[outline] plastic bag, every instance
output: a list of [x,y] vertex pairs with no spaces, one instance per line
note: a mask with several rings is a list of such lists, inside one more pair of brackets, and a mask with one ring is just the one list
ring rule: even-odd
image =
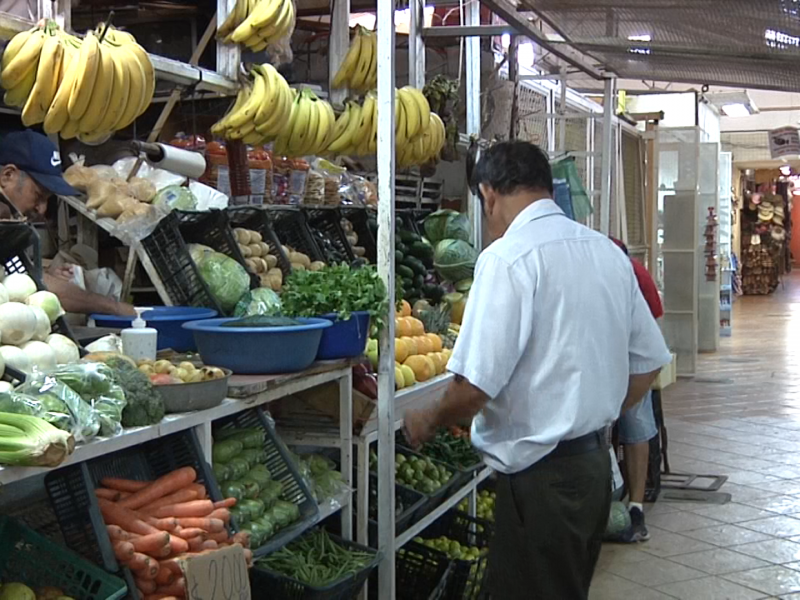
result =
[[49,421],[59,428],[71,432],[77,442],[89,442],[100,432],[100,421],[96,411],[75,391],[52,376],[44,374],[35,370],[29,377],[26,382],[17,388],[17,392],[33,397],[41,403],[46,413],[60,416],[58,424]]
[[234,315],[239,317],[260,315],[271,316],[280,314],[282,306],[280,298],[273,290],[266,288],[257,288],[247,293],[239,300],[234,311]]
[[4,412],[38,417],[43,419],[59,429],[70,432],[74,431],[74,420],[70,411],[63,411],[56,404],[49,405],[43,402],[38,398],[25,394],[14,391],[0,393],[0,412]]
[[122,412],[126,404],[125,394],[121,387],[115,383],[114,376],[112,369],[103,363],[80,363],[59,366],[49,374],[79,394],[83,400],[91,406],[95,411],[100,424],[100,435],[108,437],[119,434],[122,429]]
[[342,507],[338,499],[349,489],[342,479],[342,475],[333,461],[326,457],[319,454],[298,455],[290,451],[290,455],[293,459],[299,471],[311,490],[318,504],[329,503],[333,510]]

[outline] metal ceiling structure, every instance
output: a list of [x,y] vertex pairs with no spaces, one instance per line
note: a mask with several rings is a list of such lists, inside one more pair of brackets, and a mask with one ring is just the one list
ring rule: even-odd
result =
[[609,70],[623,78],[723,85],[783,91],[800,91],[800,0],[522,0],[519,9],[533,11],[564,38],[563,42],[595,58]]

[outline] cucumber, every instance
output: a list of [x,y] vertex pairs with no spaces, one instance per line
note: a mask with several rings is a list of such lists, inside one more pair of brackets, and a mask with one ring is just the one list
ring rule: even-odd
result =
[[370,230],[373,233],[377,233],[378,229],[378,223],[376,218],[370,217],[367,221],[367,225]]
[[410,245],[409,250],[410,254],[420,259],[432,259],[434,252],[434,248],[430,243],[423,241],[417,241]]
[[396,249],[395,254],[395,259],[396,263],[400,263],[404,260],[405,256],[403,253]]
[[414,270],[405,264],[396,264],[395,268],[395,272],[402,277],[409,280],[413,279],[415,274]]
[[403,265],[408,267],[412,269],[415,273],[424,276],[428,273],[423,263],[418,259],[412,256],[407,256],[403,261]]
[[408,247],[400,241],[396,241],[395,246],[395,251],[397,252],[401,252],[404,256],[408,254]]
[[422,275],[416,274],[413,279],[415,287],[421,291],[424,283],[424,276]]
[[423,284],[422,289],[423,295],[433,301],[434,305],[435,304],[439,303],[444,295],[444,291],[439,285],[433,284]]
[[401,230],[399,233],[399,237],[404,244],[412,244],[416,242],[420,241],[420,236],[410,231],[406,230]]

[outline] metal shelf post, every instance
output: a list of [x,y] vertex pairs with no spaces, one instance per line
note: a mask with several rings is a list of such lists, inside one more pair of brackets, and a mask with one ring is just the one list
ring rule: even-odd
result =
[[[394,270],[395,213],[394,208],[395,164],[395,8],[393,0],[378,0],[377,5],[377,119],[378,229],[377,252],[378,272],[387,289],[389,304],[387,308],[386,325],[381,333],[379,349],[380,353],[378,384],[378,504],[378,545],[382,558],[379,568],[379,598],[395,598],[395,520],[394,489],[395,485],[394,452],[395,425],[394,412],[395,379],[394,318],[395,283]],[[359,510],[366,511],[366,505],[361,505]]]
[[[465,67],[466,71],[466,87],[467,135],[479,138],[481,131],[481,98],[480,94],[481,76],[481,62],[480,37],[467,37],[465,41],[466,51]],[[482,214],[479,199],[468,190],[468,213],[473,231],[473,245],[478,250],[482,250]],[[466,27],[476,27],[480,25],[480,2],[469,2],[466,8]]]

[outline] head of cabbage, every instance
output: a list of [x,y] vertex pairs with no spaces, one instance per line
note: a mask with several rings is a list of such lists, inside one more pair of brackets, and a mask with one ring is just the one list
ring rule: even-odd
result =
[[156,195],[152,203],[155,206],[162,207],[169,211],[175,209],[187,211],[193,211],[197,210],[197,199],[193,193],[186,187],[178,185],[170,185],[160,190]]
[[241,317],[261,315],[268,316],[275,316],[281,313],[282,307],[280,297],[272,290],[268,288],[257,288],[245,294],[239,301],[234,312],[234,316]]
[[427,217],[424,222],[424,228],[426,237],[431,243],[436,244],[441,241],[447,239],[462,240],[469,243],[471,236],[471,228],[468,216],[464,213],[460,213],[451,209],[443,209],[433,213]]
[[230,314],[241,298],[249,291],[250,283],[250,278],[244,267],[233,259],[219,252],[206,252],[197,265],[200,275],[219,304],[224,314]]
[[433,261],[435,270],[442,279],[452,282],[460,281],[472,277],[478,256],[477,250],[466,241],[453,239],[445,239],[436,244]]

